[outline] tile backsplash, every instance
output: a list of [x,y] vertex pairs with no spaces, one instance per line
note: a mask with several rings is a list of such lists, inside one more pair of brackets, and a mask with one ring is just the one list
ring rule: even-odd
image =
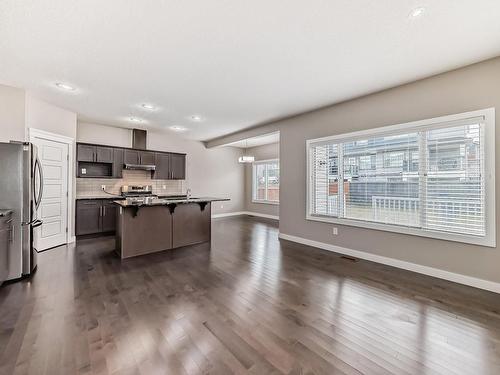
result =
[[120,193],[120,187],[123,185],[152,185],[153,193],[159,195],[180,194],[185,193],[185,180],[159,180],[151,179],[150,172],[139,170],[123,170],[123,177],[120,179],[112,179],[108,178],[104,179],[98,178],[76,178],[76,192],[77,196],[94,195],[102,194],[101,185],[106,185],[106,192],[119,195]]

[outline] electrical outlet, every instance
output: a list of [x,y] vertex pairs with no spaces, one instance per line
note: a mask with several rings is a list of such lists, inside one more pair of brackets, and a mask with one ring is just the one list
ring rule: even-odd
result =
[[222,205],[221,203],[220,208],[223,209],[224,207],[223,203]]
[[166,185],[162,185],[162,189],[165,190],[166,190]]
[[333,235],[338,235],[338,228],[337,227],[333,227]]
[[106,187],[106,185],[101,185],[101,190],[104,191],[105,191]]

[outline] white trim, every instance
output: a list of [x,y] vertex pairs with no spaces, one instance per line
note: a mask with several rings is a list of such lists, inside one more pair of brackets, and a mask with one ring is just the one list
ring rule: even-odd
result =
[[[339,224],[371,229],[439,239],[496,248],[495,178],[495,107],[479,110],[406,123],[387,126],[326,137],[306,140],[306,220]],[[484,148],[485,160],[484,170],[485,174],[485,205],[486,235],[482,237],[435,231],[418,228],[405,227],[395,225],[326,216],[311,215],[312,193],[312,160],[310,152],[311,146],[320,143],[327,143],[333,140],[343,142],[355,139],[382,134],[393,134],[404,131],[423,130],[437,126],[449,126],[463,122],[472,118],[483,118],[485,126]]]
[[500,293],[500,283],[490,281],[478,278],[431,267],[382,256],[325,243],[291,235],[280,233],[278,238],[309,246],[370,261],[430,276],[481,289],[497,293]]
[[219,218],[234,216],[241,216],[246,214],[245,211],[240,211],[238,212],[233,212],[216,214],[212,214],[211,217],[212,219]]
[[272,219],[277,220],[279,220],[279,216],[272,215],[259,213],[250,211],[240,211],[236,212],[233,212],[217,214],[212,214],[212,219],[227,217],[236,216],[245,216],[243,215],[250,216],[254,216]]
[[255,200],[253,198],[251,202],[255,204],[262,204],[275,205],[279,205],[279,201],[260,200]]
[[278,162],[279,164],[279,158],[272,158],[274,159],[257,160],[255,160],[255,161],[251,163],[254,164],[264,164],[274,162]]
[[69,241],[68,239],[68,244],[70,244],[76,242],[76,236],[70,236]]
[[33,142],[33,138],[40,138],[66,144],[68,145],[68,159],[67,174],[68,172],[67,185],[68,192],[67,201],[67,224],[68,230],[66,234],[66,243],[71,243],[75,241],[74,235],[72,235],[74,227],[73,207],[74,201],[73,183],[74,177],[74,147],[75,139],[73,138],[33,128],[28,128],[28,138],[30,142]]
[[250,211],[246,211],[245,214],[245,215],[249,216],[253,216],[266,218],[270,219],[279,220],[279,216],[267,214],[264,214]]

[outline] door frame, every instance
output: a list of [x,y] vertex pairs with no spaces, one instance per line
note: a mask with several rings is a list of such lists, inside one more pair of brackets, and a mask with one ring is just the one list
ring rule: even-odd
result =
[[74,167],[74,149],[75,139],[70,137],[65,136],[33,128],[28,128],[28,138],[30,142],[33,142],[34,138],[40,138],[56,142],[67,144],[68,148],[67,171],[68,176],[67,177],[67,224],[68,230],[66,233],[66,243],[72,243],[76,241],[76,238],[74,234],[74,219],[73,215],[74,209],[74,193],[73,189]]

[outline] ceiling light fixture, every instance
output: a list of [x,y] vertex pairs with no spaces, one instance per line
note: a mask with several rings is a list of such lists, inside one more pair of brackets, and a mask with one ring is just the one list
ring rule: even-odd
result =
[[425,13],[426,9],[427,8],[421,7],[419,7],[414,9],[410,12],[409,17],[413,19],[421,16]]
[[171,126],[170,129],[174,131],[180,132],[185,131],[188,129],[181,126]]
[[203,121],[203,118],[201,116],[197,115],[192,115],[191,114],[190,119],[195,122],[199,122]]
[[247,155],[246,152],[248,145],[248,140],[245,140],[245,147],[243,155],[238,158],[238,162],[241,163],[252,163],[255,161],[255,157],[250,155]]
[[151,111],[156,109],[156,107],[151,104],[144,103],[140,105],[142,106],[141,107],[148,110],[152,110]]
[[75,89],[76,88],[68,84],[60,82],[56,82],[55,85],[57,87],[62,90],[69,91],[74,91]]

